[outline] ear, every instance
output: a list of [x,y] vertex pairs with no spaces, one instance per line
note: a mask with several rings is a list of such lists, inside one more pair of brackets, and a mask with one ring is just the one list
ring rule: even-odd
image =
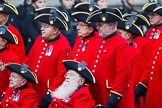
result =
[[5,46],[7,44],[7,40],[3,38],[2,39],[2,43],[3,41],[2,45]]
[[126,39],[131,39],[132,37],[132,33],[128,33],[127,36],[128,38]]
[[80,78],[80,80],[78,82],[79,86],[83,85],[85,83],[85,79],[84,78]]
[[54,28],[54,32],[52,33],[57,34],[58,34],[60,30],[59,29],[58,27],[54,27],[53,30]]
[[91,33],[95,30],[94,29],[93,27],[89,27],[89,33]]
[[23,82],[21,84],[22,86],[26,84],[28,82],[26,81],[28,80],[24,79],[20,82]]

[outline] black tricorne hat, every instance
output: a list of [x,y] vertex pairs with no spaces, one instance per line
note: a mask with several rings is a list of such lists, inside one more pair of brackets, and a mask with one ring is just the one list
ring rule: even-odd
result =
[[131,19],[126,20],[120,21],[118,23],[118,28],[121,29],[122,29],[131,33],[136,36],[143,36],[143,32],[142,31],[138,26],[133,23]]
[[135,12],[130,13],[132,14],[127,13],[123,14],[123,18],[127,20],[128,19],[131,17],[133,18],[133,23],[137,24],[138,25],[146,25],[150,26],[150,22],[149,22],[148,18],[147,18],[142,14]]
[[77,72],[79,74],[84,78],[85,78],[85,83],[95,84],[93,83],[95,83],[95,79],[93,75],[87,67],[86,68],[86,63],[82,61],[83,62],[80,62],[72,60],[64,60],[63,63],[66,69],[69,70],[73,70]]
[[156,1],[158,2],[149,2],[145,4],[142,8],[143,11],[149,12],[153,12],[154,9],[160,6],[162,6],[162,4],[160,0]]
[[65,21],[68,22],[69,21],[68,17],[66,13],[61,11],[54,7],[44,7],[42,8],[36,9],[36,11],[38,15],[41,14],[49,14],[53,12],[53,11],[57,11],[56,12],[59,17],[60,18]]
[[56,12],[54,12],[50,14],[40,14],[33,19],[35,19],[41,22],[45,23],[58,27],[60,29],[68,31],[68,26],[66,22],[60,18]]
[[87,22],[111,22],[122,21],[123,19],[122,18],[122,14],[119,15],[120,11],[119,11],[116,9],[109,8],[105,8],[103,9],[97,10],[92,13],[87,19]]
[[87,12],[92,13],[92,12],[100,9],[97,5],[96,6],[94,1],[90,1],[92,2],[82,2],[75,5],[75,6],[73,7],[79,11],[83,11]]
[[154,12],[161,16],[162,16],[162,6],[160,6],[156,8],[152,11]]
[[2,12],[8,14],[13,14],[18,15],[18,11],[16,7],[13,5],[9,3],[4,2],[0,2],[0,12]]
[[77,12],[73,12],[72,15],[72,16],[78,20],[79,21],[81,21],[96,29],[96,23],[92,22],[86,22],[87,19],[90,14],[91,13],[80,11],[75,11]]
[[8,31],[8,27],[5,25],[0,25],[0,37],[1,37],[7,40],[8,43],[11,43],[18,44],[18,40],[16,36],[14,34],[13,35],[9,29]]
[[38,80],[36,74],[32,72],[26,64],[11,63],[9,63],[4,66],[7,68],[12,72],[14,72],[22,76],[28,80],[30,82],[32,82],[38,84]]

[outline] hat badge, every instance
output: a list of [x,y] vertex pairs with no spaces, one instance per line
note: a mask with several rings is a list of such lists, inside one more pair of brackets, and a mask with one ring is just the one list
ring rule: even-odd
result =
[[130,29],[130,28],[132,25],[134,18],[133,17],[129,17],[125,23],[125,26],[126,30]]
[[93,7],[89,7],[89,11],[92,12],[93,11]]
[[87,62],[81,61],[78,65],[78,71],[81,71],[85,69],[87,64],[85,63]]
[[137,12],[131,12],[132,16],[131,14],[132,23],[135,23],[137,21],[138,17],[137,16]]
[[57,15],[56,10],[52,8],[50,11],[51,16],[49,17],[49,21],[51,22],[49,22],[51,25],[54,24],[54,23],[56,20]]
[[92,12],[93,11],[95,7],[95,3],[94,0],[91,0],[90,3],[89,7],[89,11]]
[[53,20],[50,20],[50,23],[51,25],[55,23],[54,22]]
[[130,25],[127,25],[125,27],[127,31],[130,27],[128,26]]
[[102,21],[106,22],[104,21],[106,21],[106,17],[104,15],[102,18]]
[[103,10],[102,15],[101,13],[100,17],[103,22],[105,22],[107,18],[106,10]]
[[3,11],[4,7],[4,5],[2,4],[0,4],[0,11]]
[[21,71],[22,74],[27,73],[28,69],[28,66],[26,64],[22,64]]

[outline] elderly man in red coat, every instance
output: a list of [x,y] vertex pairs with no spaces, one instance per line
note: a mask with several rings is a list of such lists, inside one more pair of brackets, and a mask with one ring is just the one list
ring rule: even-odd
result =
[[25,61],[31,68],[32,71],[37,74],[39,83],[37,83],[39,84],[34,86],[35,90],[38,92],[39,100],[40,101],[46,92],[49,87],[52,89],[56,88],[62,83],[64,79],[64,75],[66,71],[63,65],[62,61],[70,57],[71,48],[66,38],[61,34],[60,33],[60,29],[67,30],[67,24],[65,21],[65,19],[62,19],[62,18],[55,8],[51,8],[46,14],[40,13],[37,17],[36,15],[35,19],[41,22],[41,29],[42,35],[37,38],[28,55]]
[[17,44],[17,40],[16,36],[11,33],[12,32],[8,30],[7,26],[3,25],[0,25],[0,95],[2,95],[2,94],[6,89],[8,87],[9,81],[10,72],[8,72],[8,71],[4,66],[6,63],[11,62],[20,62],[20,60],[12,50],[7,47],[7,44],[11,43],[12,44]]
[[15,52],[18,57],[19,57],[21,61],[23,61],[25,57],[25,54],[24,43],[21,35],[17,28],[12,25],[13,24],[8,23],[9,14],[13,14],[17,15],[18,13],[17,9],[16,8],[16,7],[11,4],[7,3],[3,0],[1,0],[0,3],[0,9],[1,7],[0,12],[0,25],[6,25],[11,32],[17,37],[18,43],[16,44],[8,44],[8,45],[7,47]]
[[[143,76],[137,86],[134,93],[135,95],[135,101],[138,102],[138,98],[141,96],[144,96],[147,90],[146,99],[146,104],[145,108],[161,108],[162,93],[161,92],[162,88],[161,84],[162,82],[161,78],[162,74],[162,65],[161,67],[162,61],[162,37],[160,33],[158,40],[157,38],[156,43],[154,46],[152,54],[149,62],[146,69],[145,70]],[[162,15],[162,6],[161,6],[159,7],[158,7],[153,10],[154,12],[159,14]]]
[[[135,35],[134,35],[132,40],[138,49],[140,49],[141,53],[142,52],[144,59],[144,64],[146,65],[148,62],[150,58],[152,52],[153,44],[149,39],[141,35],[142,36],[138,35],[139,36]],[[141,28],[143,25],[150,26],[149,20],[142,14],[135,12],[133,12],[130,14],[127,13],[123,14],[124,19],[127,19],[131,17],[133,18],[133,23],[137,25],[137,26]]]
[[34,73],[33,74],[27,65],[26,64],[10,63],[9,63],[5,65],[11,72],[10,78],[9,79],[10,81],[9,86],[6,91],[6,92],[2,98],[1,103],[1,107],[4,108],[37,108],[38,100],[37,94],[29,85],[28,87],[28,82],[34,83],[38,84],[37,77]]
[[117,33],[117,21],[121,21],[122,20],[122,16],[119,11],[120,10],[109,8],[104,9],[98,10],[94,12],[88,17],[87,22],[97,22],[97,28],[99,32],[99,34],[103,39],[103,40],[100,45],[99,49],[93,51],[96,53],[96,57],[94,57],[92,69],[92,72],[96,79],[96,83],[94,85],[90,85],[91,94],[95,100],[96,104],[108,105],[106,106],[109,108],[134,108],[133,92],[132,87],[130,83],[131,69],[131,59],[129,51],[129,46],[127,41],[121,37],[121,35]]
[[[78,32],[77,37],[75,43],[73,47],[72,54],[72,59],[79,61],[85,61],[87,63],[87,67],[89,67],[89,64],[90,66],[92,62],[91,61],[94,56],[92,56],[94,52],[93,52],[95,48],[99,47],[99,45],[102,40],[101,36],[100,38],[96,29],[96,23],[94,23],[86,22],[86,20],[90,14],[90,12],[94,11],[94,10],[99,9],[96,5],[92,5],[94,4],[87,2],[83,2],[85,3],[80,3],[75,6],[74,7],[76,11],[72,13],[72,16],[77,19],[78,23],[77,27],[76,27]],[[94,9],[90,11],[88,11],[92,8],[94,8]]]
[[[131,62],[131,82],[133,87],[133,91],[134,90],[142,75],[143,75],[144,67],[144,58],[142,53],[137,47],[136,43],[132,42],[133,37],[136,36],[142,36],[143,34],[142,30],[136,25],[133,23],[132,23],[134,19],[134,16],[130,16],[132,17],[128,17],[127,20],[124,20],[120,22],[118,22],[118,31],[122,36],[123,38],[127,40],[130,46]],[[141,99],[140,104],[136,105],[136,108],[143,108],[144,106],[144,102],[142,98]]]
[[[65,75],[65,79],[63,83],[58,88],[53,91],[49,91],[44,97],[42,102],[39,104],[39,108],[90,108],[94,108],[95,104],[95,103],[92,97],[91,96],[89,89],[89,86],[85,84],[93,84],[95,83],[95,79],[93,75],[86,66],[86,63],[83,61],[80,62],[72,60],[66,60],[64,61],[63,61],[65,68],[66,66],[67,72]],[[49,104],[49,107],[48,106]]]
[[142,9],[145,11],[149,13],[149,19],[151,27],[147,30],[146,34],[146,38],[147,38],[152,41],[155,46],[157,40],[160,38],[162,30],[162,16],[161,11],[159,14],[159,11],[154,11],[155,8],[157,8],[162,5],[161,0],[157,0],[156,2],[149,2],[144,5]]

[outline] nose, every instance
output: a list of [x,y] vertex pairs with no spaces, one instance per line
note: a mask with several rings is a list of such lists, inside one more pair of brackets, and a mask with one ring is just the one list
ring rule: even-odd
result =
[[12,76],[10,76],[9,79],[10,81],[12,78]]

